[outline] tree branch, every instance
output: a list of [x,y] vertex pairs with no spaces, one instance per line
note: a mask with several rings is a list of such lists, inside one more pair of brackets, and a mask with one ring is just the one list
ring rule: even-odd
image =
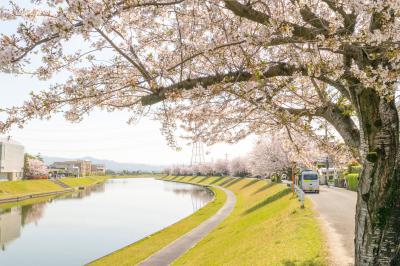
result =
[[[254,9],[249,5],[244,5],[235,0],[224,0],[225,5],[227,9],[231,10],[235,15],[242,17],[266,26],[269,26],[271,18],[270,16]],[[319,34],[324,34],[326,30],[317,29],[313,29],[305,27],[292,23],[285,21],[281,21],[281,25],[290,27],[294,28],[292,34],[299,38],[309,39],[307,40],[314,39]]]
[[177,89],[182,90],[189,90],[194,88],[198,86],[206,87],[220,83],[242,82],[251,80],[252,78],[256,78],[264,79],[279,76],[290,76],[296,72],[302,72],[305,76],[306,72],[306,68],[298,67],[284,63],[279,63],[273,66],[272,66],[265,71],[260,75],[256,75],[247,71],[238,71],[230,72],[223,74],[218,74],[201,77],[193,79],[187,79],[169,86],[163,87],[158,88],[153,94],[147,95],[142,97],[142,105],[151,105],[162,101],[166,99],[166,93]]

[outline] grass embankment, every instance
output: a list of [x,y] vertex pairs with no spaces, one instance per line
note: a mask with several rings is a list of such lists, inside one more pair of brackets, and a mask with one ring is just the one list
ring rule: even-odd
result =
[[298,200],[291,194],[291,190],[282,184],[271,183],[264,180],[245,178],[241,179],[232,178],[180,177],[170,179],[187,182],[219,185],[231,190],[235,193],[237,200],[235,208],[231,215],[193,248],[172,264],[175,265],[311,265],[326,265],[326,254],[323,237],[311,207],[310,201],[306,200],[304,209],[300,208]]
[[67,185],[71,187],[88,186],[95,185],[95,184],[104,182],[108,177],[106,176],[93,176],[89,177],[71,178],[68,177],[59,179],[59,182],[60,181]]
[[[326,258],[327,256],[322,235],[314,214],[310,207],[310,201],[306,200],[304,209],[300,209],[300,204],[285,185],[273,183],[262,180],[246,178],[242,179],[223,177],[166,177],[165,180],[193,183],[205,185],[218,185],[229,189],[235,193],[237,200],[235,208],[230,216],[194,247],[173,263],[175,265],[327,265]],[[181,222],[187,223],[199,214],[197,213],[153,236],[116,252],[97,261],[91,265],[133,265],[146,258],[189,230],[180,230]],[[168,240],[164,239],[165,234],[169,235]],[[169,233],[164,233],[169,229]]]
[[[0,199],[14,198],[44,193],[57,192],[68,191],[66,189],[57,184],[56,184],[49,180],[45,180],[28,180],[10,181],[0,182]],[[105,181],[107,177],[102,176],[102,177],[73,178],[66,178],[58,179],[62,182],[72,187],[83,186],[88,186]]]
[[226,194],[221,190],[215,188],[211,188],[215,195],[214,200],[193,214],[182,220],[168,227],[133,244],[116,251],[87,265],[95,266],[104,265],[134,265],[150,256],[152,254],[166,246],[181,236],[190,231],[207,219],[215,214],[224,204],[226,200]]
[[0,182],[0,198],[9,198],[18,197],[35,194],[42,193],[60,191],[65,190],[62,187],[48,180],[22,180],[18,181],[10,181]]
[[48,201],[57,197],[58,197],[57,195],[53,195],[51,196],[47,196],[34,198],[20,201],[13,202],[3,203],[0,204],[0,209],[8,209],[13,207],[22,206],[31,205]]

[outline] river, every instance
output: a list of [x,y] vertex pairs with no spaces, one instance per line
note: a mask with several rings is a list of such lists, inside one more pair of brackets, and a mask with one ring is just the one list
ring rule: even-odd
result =
[[66,195],[30,205],[7,208],[0,208],[0,266],[45,266],[50,265],[64,266],[82,265],[143,238],[172,224],[191,214],[209,202],[212,198],[211,192],[198,186],[163,181],[150,178],[135,178],[131,179],[111,179],[103,184],[92,187],[80,192]]

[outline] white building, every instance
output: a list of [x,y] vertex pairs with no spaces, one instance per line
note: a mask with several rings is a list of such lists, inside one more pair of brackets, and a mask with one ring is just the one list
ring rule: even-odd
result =
[[8,138],[9,139],[0,139],[0,181],[5,181],[10,180],[8,181],[18,180],[23,178],[24,158],[24,147],[19,143]]
[[320,179],[320,184],[326,184],[329,182],[330,185],[333,185],[336,179],[338,179],[338,174],[336,168],[327,168],[329,169],[324,168],[320,168],[318,171]]

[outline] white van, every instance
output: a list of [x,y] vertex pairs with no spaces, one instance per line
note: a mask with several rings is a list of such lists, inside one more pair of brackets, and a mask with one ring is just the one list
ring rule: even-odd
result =
[[318,173],[310,170],[304,170],[306,171],[302,171],[300,175],[299,184],[300,188],[305,192],[314,192],[319,193],[319,178]]

